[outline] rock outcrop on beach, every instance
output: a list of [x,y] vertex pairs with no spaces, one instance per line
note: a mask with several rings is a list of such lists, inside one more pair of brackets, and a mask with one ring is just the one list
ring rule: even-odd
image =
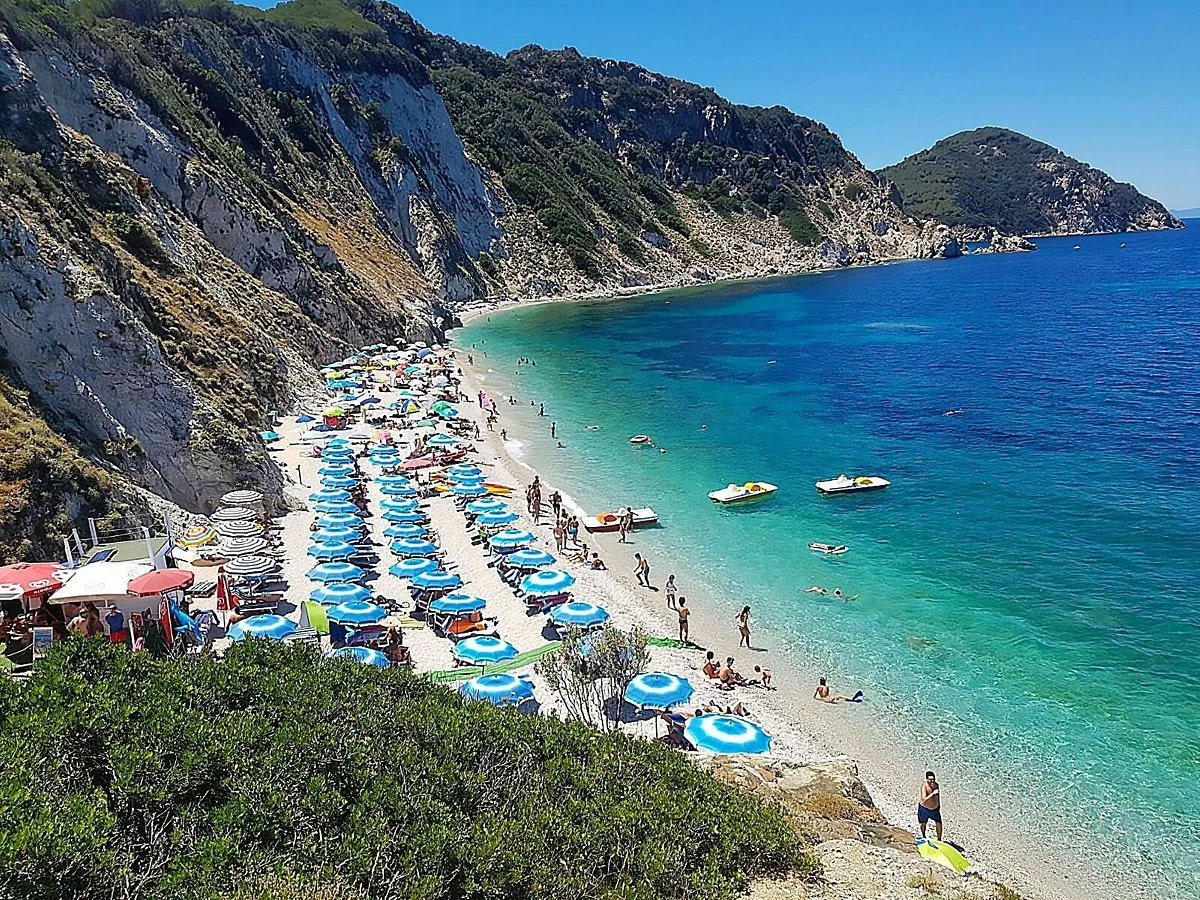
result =
[[896,164],[878,171],[878,175],[895,183],[898,201],[909,214],[951,226],[959,236],[977,239],[994,229],[1006,235],[1048,235],[1139,231],[1185,227],[1162,204],[1138,192],[1131,184],[1123,183],[1049,145],[1004,128],[986,127],[953,135]]
[[[897,206],[888,183],[865,169],[824,125],[785,110],[738,106],[705,89],[628,64],[529,47],[502,57],[431,34],[394,6],[372,0],[293,0],[267,12],[218,0],[101,0],[86,4],[23,0],[0,7],[0,303],[2,375],[21,394],[23,414],[42,419],[88,464],[195,512],[208,511],[221,492],[243,484],[275,485],[258,432],[316,385],[314,365],[379,337],[437,337],[458,303],[486,296],[568,296],[903,259],[956,256],[960,246],[945,226],[915,220]],[[36,470],[5,472],[5,490],[59,512],[69,505]],[[0,556],[15,556],[17,520],[0,515]],[[51,527],[33,543],[44,554],[58,547],[61,529]]]

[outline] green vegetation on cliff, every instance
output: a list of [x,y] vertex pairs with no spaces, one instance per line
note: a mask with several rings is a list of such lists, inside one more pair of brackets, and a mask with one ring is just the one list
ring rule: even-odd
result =
[[676,897],[733,898],[753,876],[785,873],[816,875],[817,864],[803,852],[783,813],[716,781],[664,746],[472,702],[400,671],[317,659],[311,650],[254,642],[233,647],[225,658],[161,662],[98,642],[75,640],[55,649],[26,685],[0,682],[0,891],[5,897],[260,898],[525,898],[543,900]]
[[896,184],[906,213],[969,229],[997,229],[1006,234],[1028,234],[1062,232],[1113,231],[1178,226],[1162,205],[1138,192],[1132,185],[1116,182],[1112,178],[1046,144],[1005,128],[987,127],[956,134],[878,173]]

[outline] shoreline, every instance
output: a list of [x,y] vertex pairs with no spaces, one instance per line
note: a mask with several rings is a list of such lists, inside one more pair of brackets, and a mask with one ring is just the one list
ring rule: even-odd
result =
[[[732,652],[742,672],[760,661],[775,670],[779,690],[743,697],[767,729],[779,739],[780,755],[793,754],[799,759],[849,757],[855,760],[862,780],[889,823],[915,831],[915,780],[926,766],[906,763],[921,757],[890,731],[883,707],[827,705],[811,700],[811,687],[822,672],[817,661],[781,649],[753,656],[733,650],[738,640],[731,614],[726,617],[719,589],[689,580],[680,589],[690,601],[693,640],[712,647],[722,657]],[[1087,866],[1074,864],[1070,857],[1051,860],[1036,835],[1021,834],[983,797],[962,797],[950,813],[964,825],[957,833],[970,835],[970,853],[981,875],[1038,897],[1097,898],[1111,896],[1111,892],[1092,884]],[[620,571],[622,566],[632,573],[634,550],[649,547],[656,582],[661,585],[675,564],[667,562],[652,530],[632,532],[629,546],[617,544],[615,535],[589,535],[585,541],[611,565],[608,573],[595,573],[614,584],[619,602],[635,605],[624,612],[658,624],[655,633],[674,636],[674,628],[663,595],[635,587],[632,577]],[[572,484],[556,484],[525,459],[521,449],[546,436],[533,432],[532,423],[517,421],[510,414],[497,425],[509,431],[509,446],[502,444],[497,433],[484,432],[481,449],[522,486],[538,473],[548,492],[555,487],[567,497],[574,493]],[[505,382],[491,379],[486,362],[467,363],[465,348],[450,340],[464,374],[463,390],[504,394]],[[770,632],[756,628],[756,644],[770,640]],[[955,768],[940,762],[937,768],[946,769],[957,783]],[[500,404],[501,417],[509,406]]]

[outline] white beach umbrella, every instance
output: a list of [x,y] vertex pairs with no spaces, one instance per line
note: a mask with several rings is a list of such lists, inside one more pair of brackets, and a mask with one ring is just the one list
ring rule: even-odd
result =
[[261,535],[263,528],[260,524],[250,521],[233,521],[217,523],[216,530],[219,536],[224,540],[243,537],[255,537]]
[[230,506],[251,506],[259,503],[263,500],[263,496],[260,492],[252,490],[245,489],[243,490],[237,490],[224,494],[221,499],[222,504]]
[[256,513],[249,509],[243,507],[231,506],[219,508],[210,518],[215,522],[249,521],[256,519]]
[[236,537],[223,541],[217,549],[220,554],[227,557],[235,557],[260,554],[269,547],[269,542],[261,537],[249,536],[247,537]]

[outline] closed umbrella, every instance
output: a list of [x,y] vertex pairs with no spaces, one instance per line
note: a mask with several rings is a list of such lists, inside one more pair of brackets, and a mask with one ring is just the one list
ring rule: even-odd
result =
[[324,528],[310,534],[311,539],[316,543],[338,542],[357,543],[362,539],[362,534],[358,529],[341,526],[334,526],[328,528]]
[[433,572],[438,569],[438,562],[428,558],[413,557],[404,559],[389,566],[388,572],[395,577],[403,579],[409,579],[421,574]]
[[260,555],[270,546],[267,540],[258,536],[250,536],[246,537],[235,537],[224,541],[219,545],[218,552],[222,555],[230,558],[249,555]]
[[511,567],[523,570],[534,570],[549,565],[553,565],[556,561],[555,557],[547,551],[537,548],[525,548],[509,554],[505,557],[505,564]]
[[509,525],[518,520],[518,515],[507,508],[505,509],[494,509],[479,514],[476,520],[478,524],[489,526],[494,526]]
[[390,547],[393,552],[401,556],[410,557],[415,556],[419,557],[434,556],[438,551],[438,547],[430,541],[419,538],[400,538],[392,542]]
[[420,523],[426,520],[425,514],[419,511],[413,511],[403,512],[392,510],[382,512],[382,519],[390,523]]
[[568,627],[593,628],[602,624],[609,619],[609,614],[606,609],[593,603],[582,601],[576,601],[559,605],[552,610],[548,617],[553,624],[560,627]]
[[308,500],[315,503],[328,502],[347,501],[351,499],[351,492],[345,489],[325,488],[324,489],[313,492],[308,495]]
[[219,509],[210,517],[215,522],[253,521],[258,517],[253,510],[242,507],[227,506]]
[[492,536],[488,542],[491,547],[500,551],[521,549],[533,543],[536,539],[534,535],[528,531],[517,529],[507,529]]
[[772,739],[761,727],[745,718],[735,716],[706,714],[689,719],[684,730],[684,738],[697,749],[719,754],[760,754],[769,752]]
[[328,514],[354,514],[359,511],[357,506],[353,503],[347,500],[338,500],[336,501],[323,501],[315,503],[313,507],[317,512]]
[[235,558],[222,566],[223,571],[230,576],[235,578],[258,579],[273,575],[277,572],[279,565],[278,561],[270,557],[258,555],[248,555]]
[[249,506],[261,503],[263,499],[263,495],[259,492],[254,490],[245,489],[232,491],[225,494],[221,497],[221,503],[228,506]]
[[320,480],[321,486],[325,488],[345,490],[355,487],[358,483],[356,479],[347,475],[325,475]]
[[295,622],[277,615],[265,614],[249,617],[232,625],[226,634],[233,641],[240,641],[250,637],[280,640],[296,632],[297,626]]
[[329,560],[346,559],[354,555],[358,552],[357,548],[348,542],[340,541],[316,542],[308,548],[307,554],[319,560]]
[[485,499],[474,500],[467,504],[466,511],[474,515],[478,515],[487,512],[508,510],[507,504],[503,501],[496,498],[483,498]]
[[464,696],[470,699],[484,701],[497,705],[510,704],[518,705],[534,697],[533,688],[529,681],[507,673],[483,674],[464,683],[459,689]]
[[325,606],[331,606],[350,601],[366,602],[370,600],[372,595],[368,589],[358,584],[346,583],[330,583],[318,588],[311,593],[310,599]]
[[378,623],[387,616],[387,612],[382,606],[368,601],[351,600],[339,604],[329,609],[326,614],[328,619],[341,624],[358,626]]
[[366,524],[358,514],[339,513],[337,514],[327,514],[317,518],[316,523],[319,528],[349,528],[358,531],[365,529]]
[[234,521],[230,522],[221,522],[215,527],[218,534],[222,539],[259,536],[263,530],[263,526],[255,522],[247,521]]
[[384,499],[379,506],[386,511],[411,512],[418,508],[418,502],[408,499]]
[[364,570],[352,564],[345,562],[326,562],[316,566],[306,573],[306,577],[310,580],[324,583],[343,582],[357,582],[367,574]]
[[408,523],[398,523],[389,525],[383,532],[384,536],[390,538],[424,538],[428,536],[428,529],[419,525]]
[[486,602],[483,598],[463,593],[452,593],[429,602],[429,610],[434,613],[460,615],[476,612],[485,608]]
[[637,676],[629,684],[625,692],[625,699],[634,706],[641,708],[666,709],[673,705],[685,702],[692,696],[693,688],[687,680],[672,674],[651,672]]
[[440,570],[434,570],[421,573],[412,578],[412,584],[420,589],[429,590],[451,590],[461,585],[461,578],[456,574]]
[[514,646],[499,638],[487,635],[470,637],[458,642],[452,649],[452,654],[459,660],[467,663],[484,665],[490,663],[500,662],[514,658],[518,652]]
[[216,539],[217,533],[212,526],[204,524],[198,524],[188,527],[178,541],[179,546],[186,548],[193,548],[205,545]]
[[328,653],[328,658],[347,658],[366,665],[382,668],[390,667],[390,660],[383,652],[370,648],[359,646],[343,647]]
[[557,595],[566,591],[574,584],[575,580],[574,576],[563,570],[549,569],[531,573],[523,578],[520,583],[521,591],[532,597]]

